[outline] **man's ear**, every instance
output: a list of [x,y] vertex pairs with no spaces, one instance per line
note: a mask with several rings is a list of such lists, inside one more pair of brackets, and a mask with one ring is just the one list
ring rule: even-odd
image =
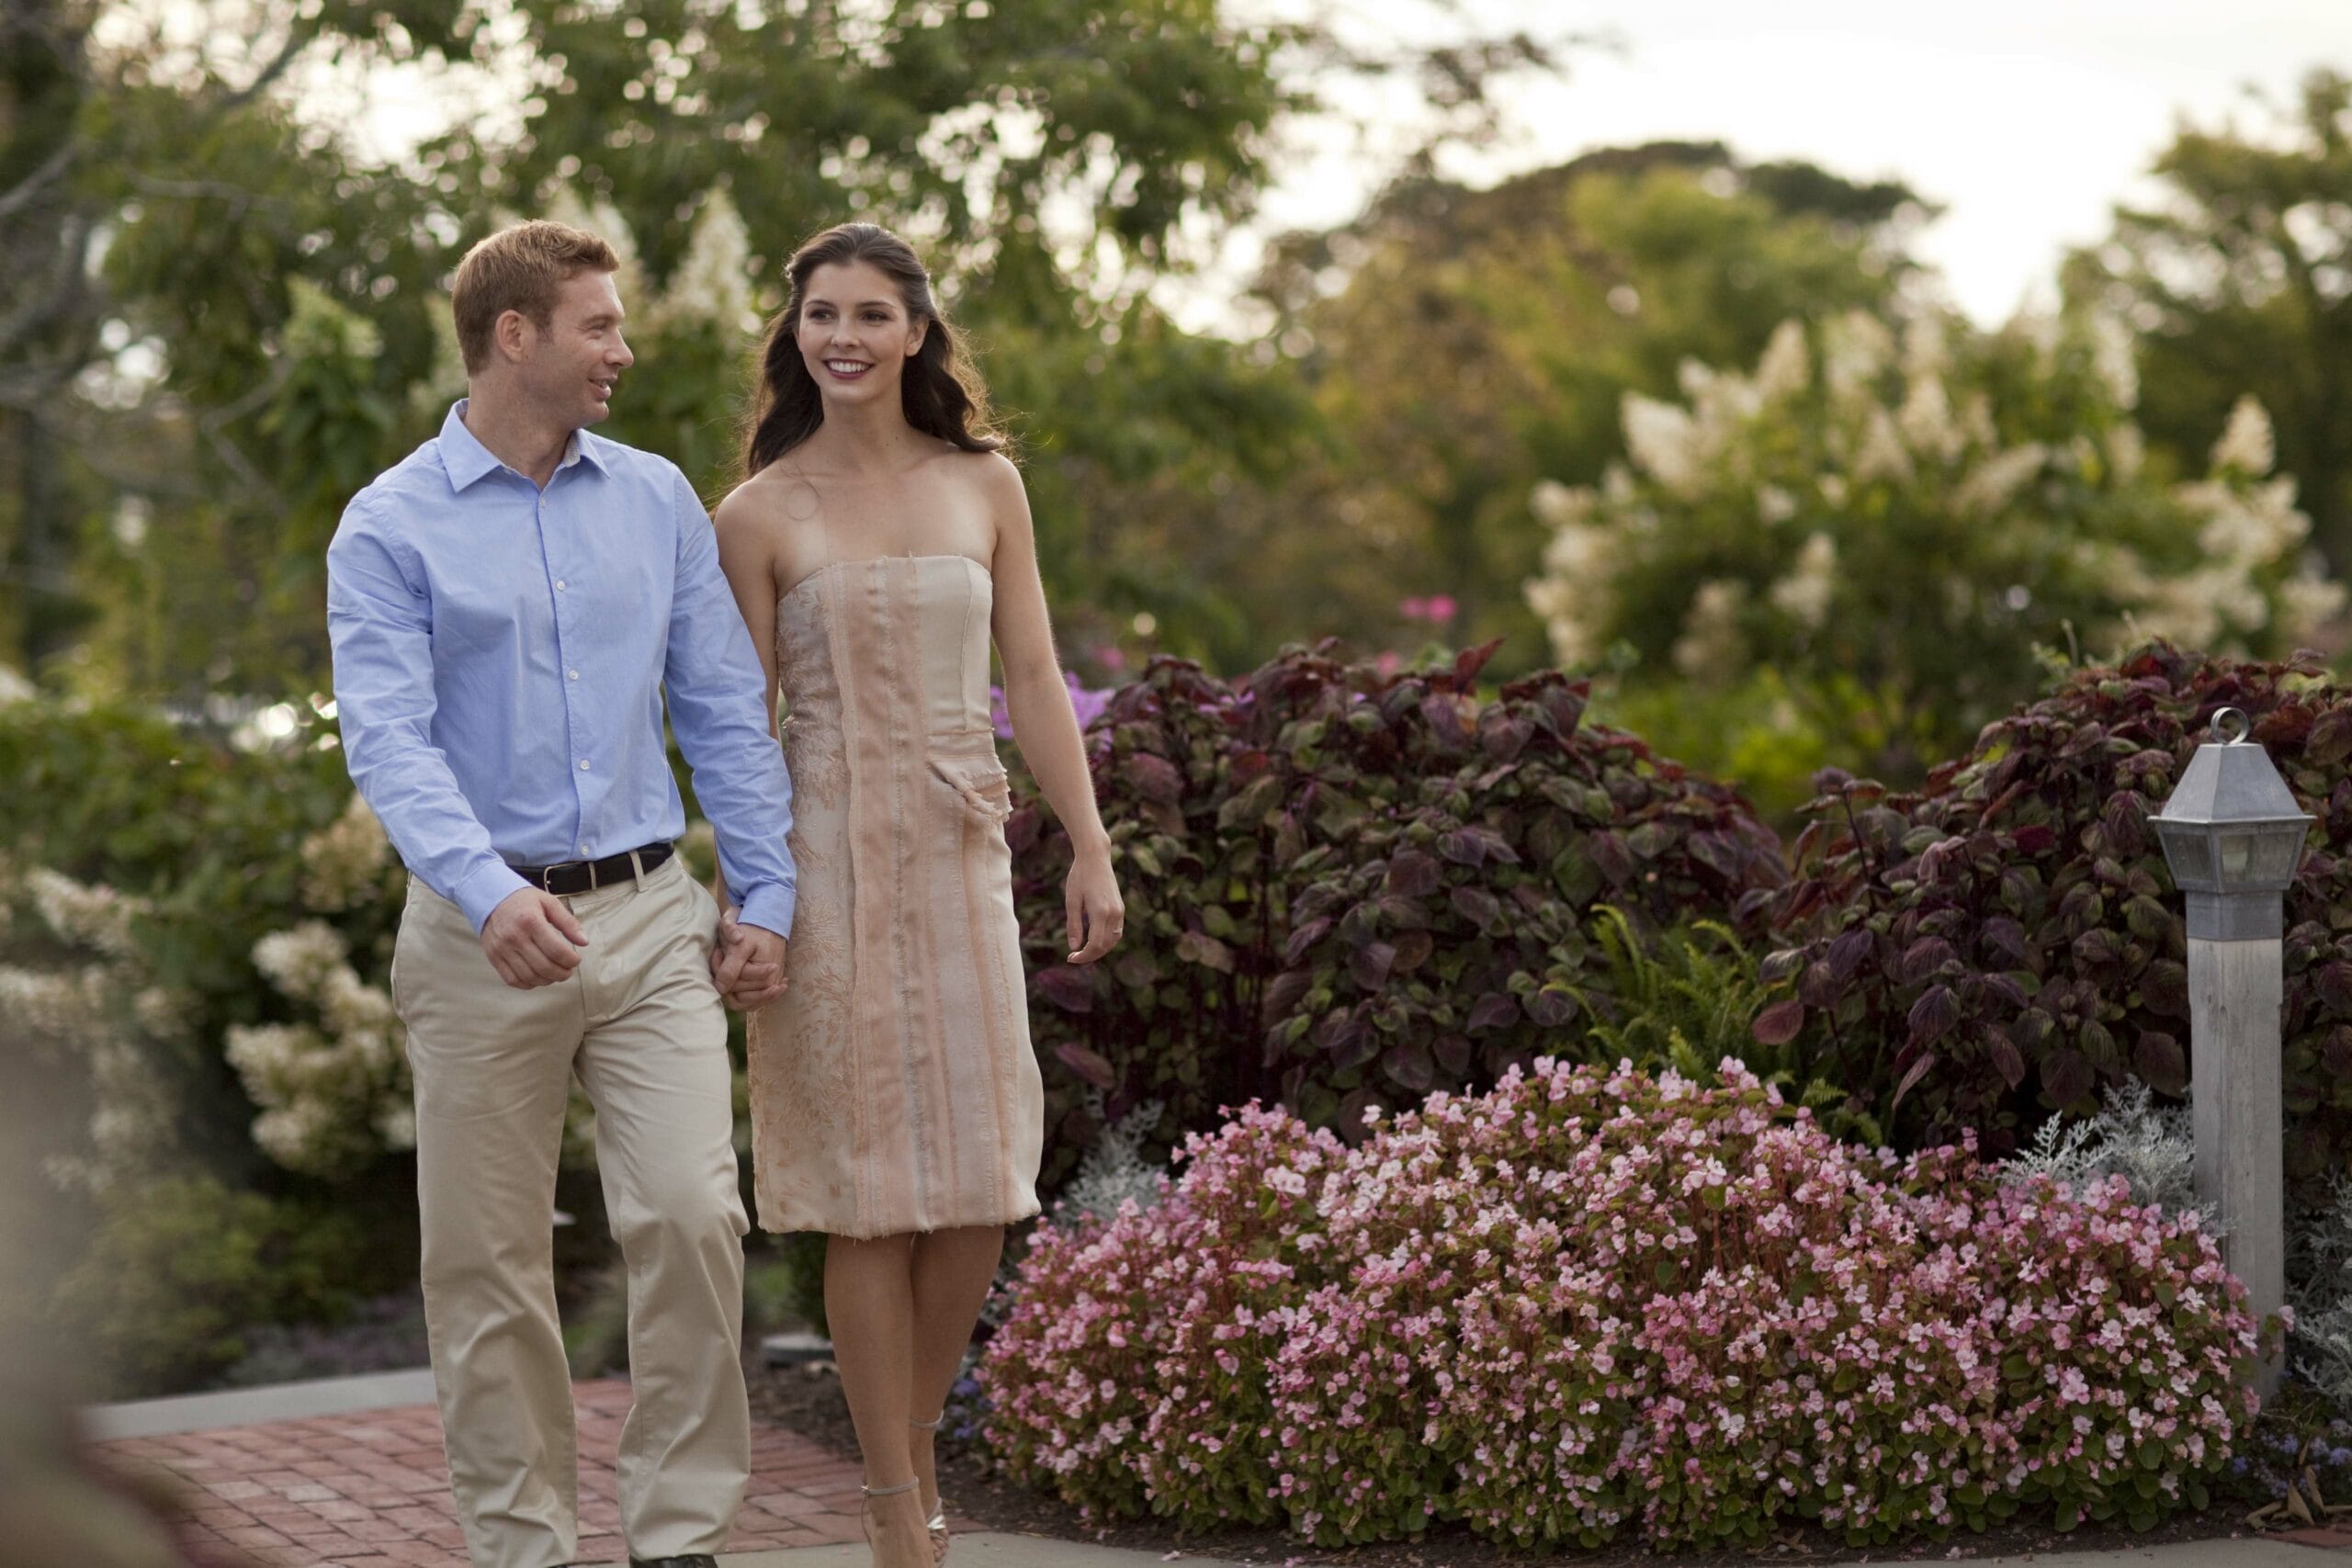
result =
[[530,345],[536,335],[536,329],[524,311],[510,309],[500,315],[493,326],[493,342],[509,359],[519,359]]

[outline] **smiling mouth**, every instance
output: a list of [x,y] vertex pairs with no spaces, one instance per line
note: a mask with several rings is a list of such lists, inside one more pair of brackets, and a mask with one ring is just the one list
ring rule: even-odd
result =
[[602,400],[609,400],[616,388],[616,378],[611,379],[591,378],[591,384]]
[[855,378],[872,368],[870,363],[845,359],[828,359],[822,362],[828,370],[839,378]]

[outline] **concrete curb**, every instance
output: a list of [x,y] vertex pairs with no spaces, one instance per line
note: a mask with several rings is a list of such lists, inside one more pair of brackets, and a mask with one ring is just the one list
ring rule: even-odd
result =
[[[2243,1538],[2085,1551],[2044,1551],[2028,1555],[1962,1558],[1972,1564],[2058,1564],[2062,1568],[2324,1568],[2325,1550],[2279,1538]],[[993,1532],[957,1535],[953,1561],[961,1568],[1143,1568],[1144,1564],[1173,1561],[1201,1568],[1266,1568],[1266,1564],[1244,1565],[1187,1551],[1140,1551]],[[871,1558],[864,1545],[830,1545],[720,1556],[721,1568],[868,1568]],[[1941,1551],[1931,1551],[1915,1561],[1932,1562],[1944,1560]],[[1531,1559],[1573,1564],[1577,1559],[1573,1551],[1553,1560]],[[1905,1561],[1891,1551],[1885,1562]]]
[[430,1369],[412,1370],[85,1407],[80,1414],[85,1440],[100,1442],[185,1433],[436,1403],[436,1393]]

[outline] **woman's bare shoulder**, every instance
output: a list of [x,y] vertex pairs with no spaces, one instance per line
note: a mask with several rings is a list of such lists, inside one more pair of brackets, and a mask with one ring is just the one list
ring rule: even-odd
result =
[[1020,469],[1002,450],[974,451],[958,448],[943,442],[937,461],[960,483],[993,500],[1023,491]]
[[803,476],[783,471],[780,466],[773,465],[746,479],[722,498],[712,513],[714,523],[723,536],[758,537],[779,548],[787,547],[792,538],[808,527],[819,508],[819,496]]

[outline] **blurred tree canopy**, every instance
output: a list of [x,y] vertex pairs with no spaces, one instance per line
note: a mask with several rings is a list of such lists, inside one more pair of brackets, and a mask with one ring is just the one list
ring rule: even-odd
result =
[[1406,632],[1400,602],[1442,595],[1456,612],[1446,631],[1462,642],[1507,637],[1496,668],[1511,671],[1547,662],[1544,636],[1521,591],[1538,565],[1545,533],[1529,505],[1534,485],[1547,478],[1589,482],[1623,450],[1619,410],[1625,394],[1670,392],[1682,362],[1747,363],[1785,318],[1888,308],[1914,269],[1904,245],[1928,209],[1899,184],[1858,185],[1808,164],[1743,165],[1720,143],[1664,143],[1598,152],[1480,191],[1426,176],[1396,184],[1355,223],[1278,245],[1261,285],[1285,349],[1298,355],[1329,434],[1320,460],[1295,469],[1279,488],[1229,504],[1237,524],[1202,543],[1223,557],[1204,569],[1247,574],[1236,592],[1255,625],[1298,623],[1292,584],[1317,583],[1314,627],[1379,644]]
[[2118,208],[2110,238],[2070,260],[2064,276],[2069,296],[2117,310],[2135,333],[2142,388],[2139,416],[2154,447],[2188,472],[2241,394],[2257,397],[2275,422],[2281,468],[2298,478],[2317,547],[2337,574],[2352,570],[2352,77],[2324,69],[2306,77],[2299,105],[2267,107],[2274,126],[2260,130],[2184,128],[2153,167],[2164,195],[2154,206]]
[[[1176,329],[1148,293],[1253,206],[1281,124],[1316,110],[1313,69],[1442,79],[1431,136],[1490,134],[1489,84],[1510,71],[1556,69],[1557,49],[1526,37],[1467,32],[1417,52],[1364,53],[1319,25],[1242,24],[1222,0],[815,0],[790,8],[639,0],[585,9],[562,0],[0,0],[0,626],[14,662],[86,687],[164,694],[302,689],[323,675],[320,554],[345,497],[428,433],[458,389],[441,289],[461,248],[505,217],[568,203],[626,231],[659,320],[648,320],[611,433],[675,456],[707,490],[723,488],[756,318],[778,304],[781,262],[814,229],[856,215],[891,223],[924,248],[1026,443],[1050,583],[1081,640],[1107,640],[1140,607],[1161,605],[1171,624],[1232,625],[1233,608],[1170,582],[1128,516],[1180,519],[1236,481],[1271,481],[1317,419],[1287,367]],[[399,67],[472,73],[492,108],[388,164],[360,158],[340,116],[370,73]],[[714,220],[748,291],[687,276]]]

